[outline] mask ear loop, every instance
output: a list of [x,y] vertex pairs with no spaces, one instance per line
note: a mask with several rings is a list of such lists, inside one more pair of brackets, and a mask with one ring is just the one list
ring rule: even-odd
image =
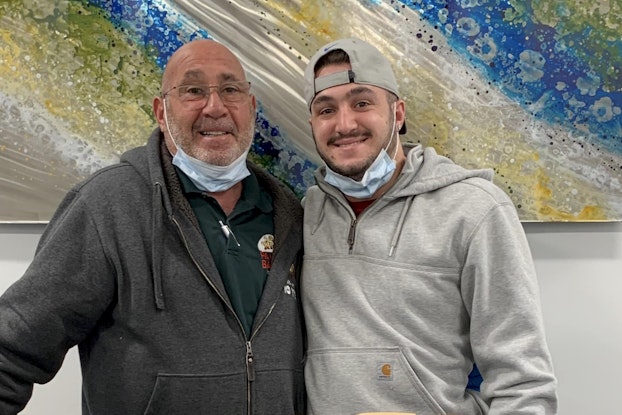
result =
[[166,98],[163,97],[164,111],[164,115],[165,123],[167,130],[176,149],[179,149],[179,146],[177,144],[169,125],[167,113],[167,105]]
[[[394,102],[392,106],[393,119],[392,126],[391,134],[391,138],[385,149],[385,151],[389,148],[392,142],[394,137],[396,136],[395,132],[396,122],[396,114],[395,116],[396,106],[397,102]],[[391,159],[394,160],[397,154],[398,149],[398,145],[396,145],[395,149],[394,154]]]

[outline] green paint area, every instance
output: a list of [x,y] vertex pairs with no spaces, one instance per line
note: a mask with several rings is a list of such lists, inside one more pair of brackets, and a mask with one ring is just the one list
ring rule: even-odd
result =
[[0,91],[24,103],[24,110],[28,110],[28,103],[35,103],[47,110],[46,118],[52,117],[103,154],[119,154],[126,149],[143,143],[155,124],[151,109],[152,98],[158,94],[161,72],[144,47],[133,42],[125,32],[114,27],[105,12],[77,1],[45,0],[4,0],[0,5]]
[[536,22],[554,28],[556,33],[556,41],[570,49],[579,60],[588,64],[594,74],[598,75],[601,79],[603,91],[614,92],[619,85],[620,72],[622,67],[621,43],[622,13],[622,2],[617,0],[533,0],[529,2],[521,0],[513,0],[509,2],[515,9],[510,13],[506,14],[506,19],[515,20],[519,15],[522,22],[526,23],[528,7],[529,3],[533,13],[533,17]]

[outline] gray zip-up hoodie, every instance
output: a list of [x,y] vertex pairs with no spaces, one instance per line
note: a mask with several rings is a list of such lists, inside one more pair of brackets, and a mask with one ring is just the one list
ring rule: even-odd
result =
[[303,325],[298,292],[298,261],[302,239],[302,208],[291,190],[251,165],[262,187],[271,193],[274,207],[275,244],[271,266],[249,340],[234,312],[190,205],[185,198],[158,129],[154,131],[147,146],[126,152],[119,164],[103,169],[68,193],[42,236],[34,260],[24,275],[0,299],[0,415],[16,414],[31,396],[33,383],[47,383],[59,369],[68,348],[78,344],[83,376],[83,413],[97,415],[168,414],[283,415],[304,414],[303,352]]
[[[465,170],[428,148],[406,146],[408,151],[406,163],[396,183],[357,218],[342,194],[324,181],[322,168],[316,172],[317,185],[308,190],[304,203],[304,255],[302,281],[303,304],[308,338],[308,349],[305,373],[310,415],[341,415],[372,411],[408,411],[418,415],[533,414],[552,414],[556,412],[556,383],[543,329],[537,281],[527,241],[512,203],[505,193],[491,182],[492,172],[487,170]],[[484,378],[480,394],[466,389],[469,374],[475,361]]]

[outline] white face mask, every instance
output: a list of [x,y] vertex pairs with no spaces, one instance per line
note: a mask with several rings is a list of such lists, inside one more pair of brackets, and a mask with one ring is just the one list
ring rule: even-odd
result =
[[[380,187],[389,182],[396,168],[395,158],[397,154],[397,148],[399,142],[396,146],[395,152],[392,159],[388,154],[385,148],[381,149],[375,160],[366,171],[361,181],[356,181],[349,177],[336,173],[327,166],[326,167],[325,181],[338,189],[346,195],[358,199],[368,199],[372,197]],[[395,118],[395,107],[394,109],[393,124],[391,132],[391,138],[387,145],[387,149],[390,145],[395,135],[396,116]]]
[[174,138],[169,126],[166,107],[166,102],[164,99],[164,113],[165,123],[177,151],[173,158],[172,163],[185,173],[198,189],[209,192],[219,192],[227,190],[237,183],[250,175],[249,171],[246,164],[246,158],[250,148],[248,149],[228,166],[220,166],[210,164],[190,156],[183,151]]

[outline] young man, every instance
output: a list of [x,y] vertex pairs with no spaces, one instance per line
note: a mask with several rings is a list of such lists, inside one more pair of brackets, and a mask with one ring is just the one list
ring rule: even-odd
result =
[[[308,343],[305,373],[310,415],[334,415],[373,411],[403,411],[423,415],[456,414],[552,414],[556,412],[556,383],[543,329],[537,281],[527,241],[510,198],[491,182],[491,171],[467,171],[428,148],[400,144],[398,131],[405,132],[405,102],[399,98],[398,86],[389,61],[374,47],[358,39],[343,39],[322,47],[311,59],[305,73],[305,97],[311,113],[310,122],[316,147],[325,164],[315,174],[317,185],[308,189],[304,206],[304,256],[302,288]],[[475,362],[484,377],[480,393],[467,388],[468,377]]]
[[127,152],[118,164],[102,170],[69,192],[43,234],[34,259],[25,274],[0,299],[0,414],[16,414],[26,405],[35,383],[47,383],[57,372],[69,347],[78,345],[83,369],[83,414],[304,414],[303,331],[298,292],[298,275],[302,238],[302,209],[293,192],[245,160],[253,137],[256,103],[240,62],[225,46],[211,40],[198,40],[182,46],[169,60],[162,79],[162,94],[152,101],[159,128],[153,132],[147,145]]

